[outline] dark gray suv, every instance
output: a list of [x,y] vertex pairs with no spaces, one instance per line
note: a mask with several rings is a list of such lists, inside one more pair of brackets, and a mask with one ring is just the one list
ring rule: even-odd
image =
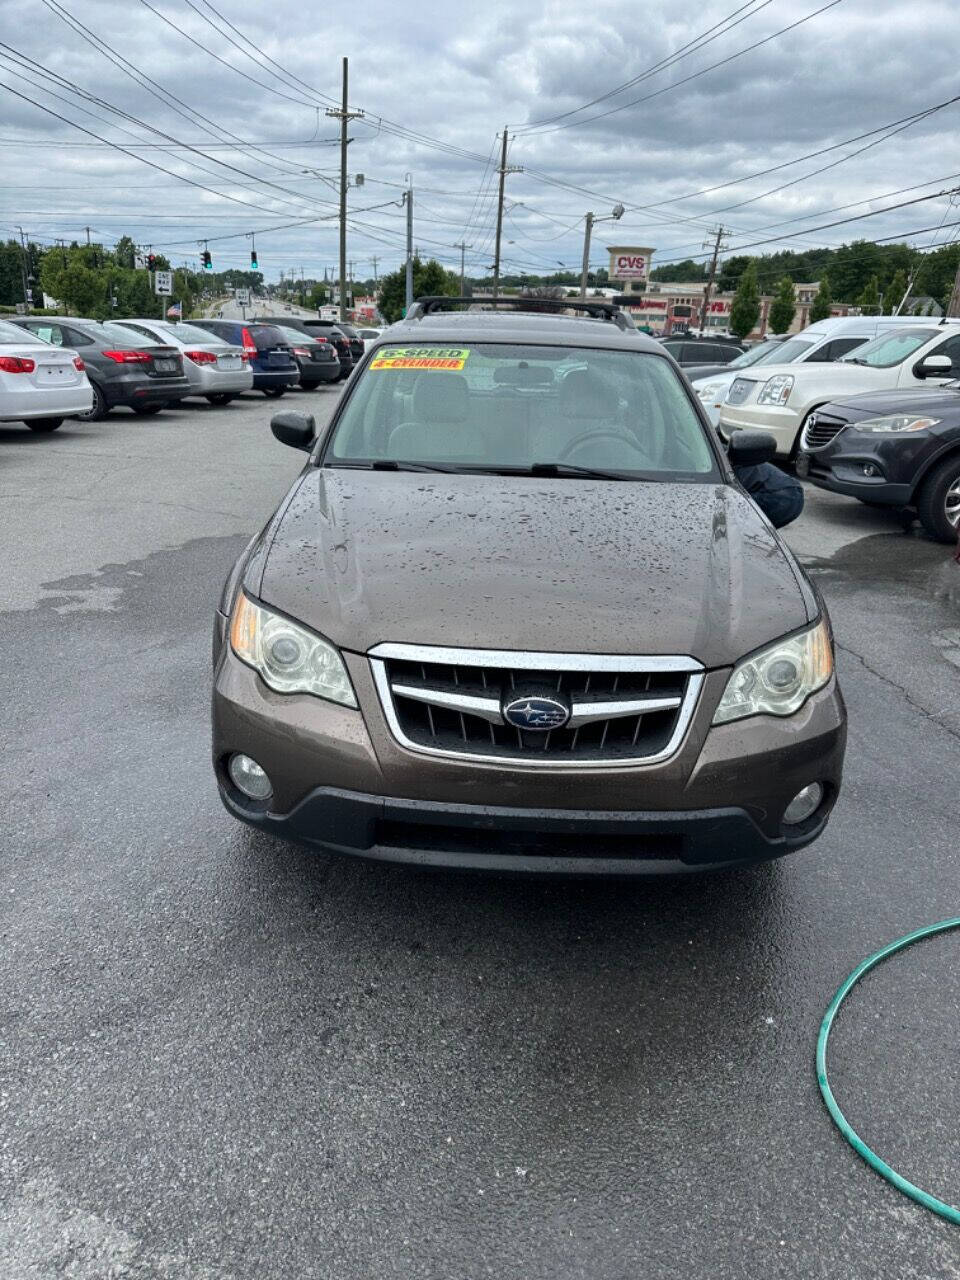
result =
[[588,318],[520,311],[443,311],[450,301],[429,299],[371,345],[329,425],[317,435],[312,418],[282,413],[272,420],[275,437],[309,454],[295,485],[231,571],[217,612],[214,639],[213,758],[221,796],[230,813],[264,831],[342,853],[423,865],[591,874],[652,874],[758,861],[799,849],[822,833],[840,788],[846,727],[824,602],[730,469],[772,456],[770,437],[739,432],[727,457],[672,359],[610,305],[576,303]]

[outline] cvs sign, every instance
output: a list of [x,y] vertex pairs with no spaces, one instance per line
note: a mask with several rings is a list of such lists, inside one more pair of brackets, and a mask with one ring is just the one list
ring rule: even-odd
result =
[[615,278],[641,280],[646,279],[648,258],[645,254],[620,253],[615,256],[613,274]]

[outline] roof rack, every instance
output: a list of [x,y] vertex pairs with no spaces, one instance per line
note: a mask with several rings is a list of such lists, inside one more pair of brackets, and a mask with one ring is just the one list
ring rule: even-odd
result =
[[477,297],[452,297],[436,295],[420,297],[414,301],[407,313],[406,320],[421,320],[429,314],[458,305],[469,304],[479,309],[504,306],[529,312],[552,312],[557,313],[569,310],[581,311],[597,318],[608,320],[622,330],[634,331],[636,327],[631,316],[623,312],[616,303],[606,300],[589,300],[565,298],[553,299],[519,297],[515,296],[491,298]]

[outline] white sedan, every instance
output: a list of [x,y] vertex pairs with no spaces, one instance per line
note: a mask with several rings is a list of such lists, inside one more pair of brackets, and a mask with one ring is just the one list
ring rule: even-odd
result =
[[90,411],[93,403],[93,393],[80,356],[76,351],[47,343],[17,326],[0,321],[0,421],[22,421],[34,432],[51,432],[59,428],[66,417]]

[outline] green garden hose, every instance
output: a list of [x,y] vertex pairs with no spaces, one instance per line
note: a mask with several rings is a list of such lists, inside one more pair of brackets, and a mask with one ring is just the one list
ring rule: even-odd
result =
[[867,1163],[872,1168],[900,1191],[927,1209],[955,1224],[960,1225],[960,1210],[944,1202],[913,1184],[893,1169],[865,1144],[847,1121],[836,1100],[828,1082],[826,1056],[829,1036],[836,1015],[842,1003],[851,990],[863,976],[883,960],[919,941],[960,927],[960,918],[953,918],[915,930],[887,945],[863,961],[842,983],[826,1011],[820,1027],[816,1052],[816,1068],[819,1087],[828,1111],[844,1138]]

